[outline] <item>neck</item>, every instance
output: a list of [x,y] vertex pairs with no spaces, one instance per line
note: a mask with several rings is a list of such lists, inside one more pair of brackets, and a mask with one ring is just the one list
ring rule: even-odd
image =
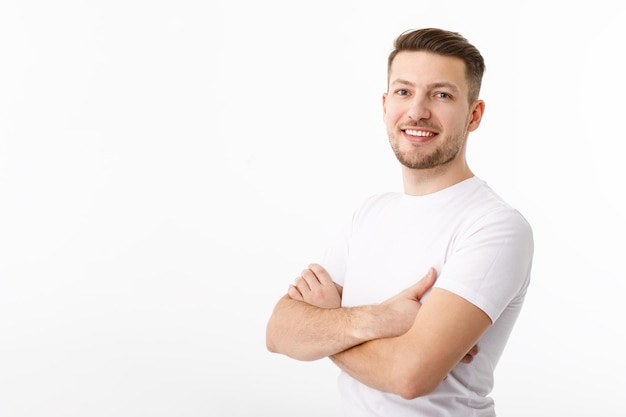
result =
[[417,196],[430,194],[442,190],[474,176],[474,175],[465,162],[459,166],[441,166],[430,169],[412,169],[402,165],[402,171],[403,187],[405,194]]

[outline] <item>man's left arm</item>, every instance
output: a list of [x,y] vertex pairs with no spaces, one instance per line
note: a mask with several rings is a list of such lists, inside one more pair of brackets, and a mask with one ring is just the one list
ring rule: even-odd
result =
[[398,337],[373,340],[336,354],[330,357],[339,367],[356,379],[369,386],[382,391],[395,393],[407,399],[419,397],[433,391],[439,384],[459,362],[466,362],[467,354],[473,352],[479,337],[491,326],[491,320],[483,311],[461,297],[446,290],[434,288],[418,311],[413,325],[408,332]]

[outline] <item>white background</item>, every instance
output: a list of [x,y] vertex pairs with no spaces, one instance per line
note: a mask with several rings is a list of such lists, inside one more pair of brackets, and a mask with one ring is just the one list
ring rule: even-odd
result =
[[308,2],[270,1],[1,1],[0,6],[0,417],[141,416],[340,416],[335,369],[329,361],[299,362],[265,351],[265,325],[273,306],[295,277],[347,223],[354,207],[371,193],[400,189],[400,171],[387,143],[381,116],[381,96],[386,86],[386,59],[394,37],[406,29],[435,25],[462,33],[483,52],[487,65],[482,96],[487,104],[482,126],[470,136],[468,156],[471,168],[528,218],[535,231],[536,249],[533,281],[524,309],[496,373],[495,401],[500,416],[614,416],[623,415],[624,333],[624,139],[624,15],[618,2],[538,2],[400,1],[368,2],[340,0]]

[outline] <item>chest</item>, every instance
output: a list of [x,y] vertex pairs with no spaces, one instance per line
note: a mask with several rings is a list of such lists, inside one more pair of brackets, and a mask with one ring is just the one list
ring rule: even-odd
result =
[[423,213],[418,210],[396,209],[378,213],[357,224],[351,235],[342,303],[346,306],[378,303],[394,295],[421,279],[430,267],[434,267],[439,271],[448,258],[453,254],[457,242],[462,236],[462,225],[457,217],[444,213]]

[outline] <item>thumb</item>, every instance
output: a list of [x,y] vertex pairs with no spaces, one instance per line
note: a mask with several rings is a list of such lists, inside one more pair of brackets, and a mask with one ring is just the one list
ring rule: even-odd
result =
[[436,271],[432,266],[425,275],[415,284],[408,289],[410,291],[412,296],[419,300],[428,290],[432,288],[436,280]]

